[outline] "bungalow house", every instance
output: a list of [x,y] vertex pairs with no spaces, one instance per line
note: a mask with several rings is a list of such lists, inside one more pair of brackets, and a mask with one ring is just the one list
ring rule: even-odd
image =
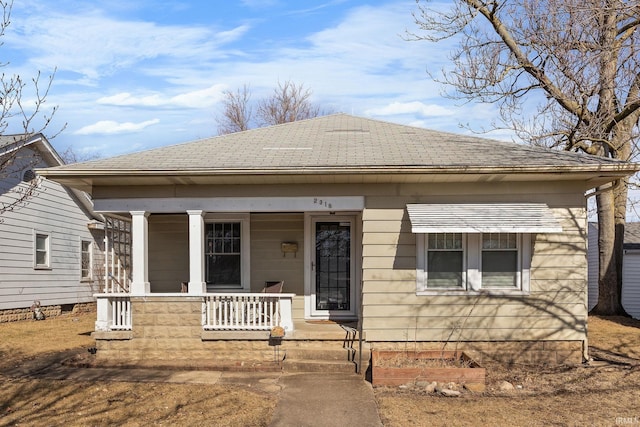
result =
[[0,140],[0,322],[32,318],[31,306],[38,300],[45,315],[56,315],[63,311],[92,307],[96,301],[93,296],[100,288],[99,283],[103,276],[102,272],[94,270],[93,265],[103,266],[102,258],[104,234],[100,217],[93,212],[91,202],[85,193],[36,175],[33,169],[64,165],[63,161],[43,135],[3,135]]
[[[623,248],[622,277],[622,285],[621,298],[622,306],[629,315],[636,319],[640,319],[640,222],[630,222],[625,225]],[[588,307],[589,311],[595,307],[598,301],[599,290],[598,289],[598,268],[599,264],[598,253],[598,224],[592,222],[588,224]]]
[[[238,357],[238,352],[269,350],[270,336],[285,334],[280,346],[289,357],[301,352],[304,342],[328,340],[320,345],[342,347],[322,334],[351,321],[363,349],[465,349],[477,358],[527,362],[580,363],[587,357],[586,191],[637,172],[637,165],[596,157],[417,128],[342,114],[333,115],[205,139],[112,158],[40,170],[41,175],[92,195],[96,211],[129,224],[106,232],[114,238],[108,243],[107,278],[103,292],[98,294],[97,355],[102,360],[136,364]],[[262,292],[271,281],[284,283],[281,290]]]

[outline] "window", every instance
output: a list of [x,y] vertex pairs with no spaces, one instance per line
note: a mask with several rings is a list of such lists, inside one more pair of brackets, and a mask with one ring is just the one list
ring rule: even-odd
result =
[[470,293],[485,291],[492,293],[529,292],[529,272],[531,260],[530,233],[419,233],[416,235],[418,248],[417,271],[418,293],[441,294],[449,291],[456,293],[463,291]]
[[82,240],[81,243],[81,279],[86,280],[92,280],[92,255],[91,251],[92,245],[90,241],[86,241]]
[[427,262],[427,287],[431,289],[460,289],[464,283],[464,254],[463,237],[462,233],[433,233],[428,235]]
[[50,236],[47,234],[36,232],[34,235],[34,268],[50,268]]
[[249,289],[249,225],[248,216],[239,219],[235,216],[228,219],[214,219],[205,223],[205,280],[209,289]]
[[490,233],[482,235],[482,261],[481,265],[482,277],[481,286],[484,288],[516,288],[518,285],[518,243],[517,235],[513,233]]

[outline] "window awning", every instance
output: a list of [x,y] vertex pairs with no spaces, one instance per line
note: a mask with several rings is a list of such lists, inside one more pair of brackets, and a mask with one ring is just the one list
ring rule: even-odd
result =
[[408,204],[407,209],[410,219],[413,233],[457,232],[468,233],[486,233],[493,232],[516,233],[546,233],[561,232],[562,228],[550,209],[546,204],[536,203],[497,203],[493,204]]

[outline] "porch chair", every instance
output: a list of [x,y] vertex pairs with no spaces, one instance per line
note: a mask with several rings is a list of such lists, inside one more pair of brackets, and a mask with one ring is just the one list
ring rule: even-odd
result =
[[284,284],[284,281],[265,281],[265,284],[262,290],[262,293],[282,293],[282,289]]

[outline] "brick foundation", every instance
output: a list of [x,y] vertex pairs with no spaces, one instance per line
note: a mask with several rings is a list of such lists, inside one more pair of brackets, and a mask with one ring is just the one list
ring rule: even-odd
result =
[[[69,312],[74,313],[96,312],[96,306],[95,302],[90,302],[88,303],[81,303],[65,305],[55,305],[41,306],[41,309],[46,318],[60,316],[61,314]],[[30,308],[18,308],[16,309],[12,309],[0,310],[0,323],[12,322],[17,321],[33,320],[33,313]]]
[[[509,341],[507,342],[463,342],[447,345],[444,349],[464,351],[480,364],[495,362],[508,365],[516,364],[533,365],[546,365],[579,364],[583,363],[583,343],[579,341]],[[443,342],[414,342],[410,343],[390,342],[372,342],[371,348],[377,350],[443,350]]]
[[[203,360],[229,361],[247,359],[268,361],[274,359],[274,345],[268,341],[268,332],[202,331],[202,299],[198,297],[160,297],[148,296],[143,298],[131,297],[133,331],[96,332],[97,359],[106,362],[126,365],[171,364],[182,366],[196,366]],[[460,342],[447,345],[446,350],[462,350],[481,364],[496,362],[503,364],[528,364],[537,365],[582,364],[583,346],[582,341],[511,341],[507,342]],[[443,342],[367,342],[372,350],[441,350]],[[282,352],[292,352],[321,347],[322,343],[284,339],[278,350]],[[225,339],[225,335],[233,338]]]

